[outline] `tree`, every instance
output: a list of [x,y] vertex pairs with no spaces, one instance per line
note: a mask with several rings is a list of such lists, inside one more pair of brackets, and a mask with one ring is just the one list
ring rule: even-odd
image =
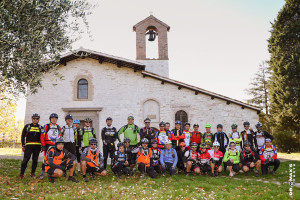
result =
[[8,141],[14,133],[15,131],[15,118],[16,106],[17,108],[16,102],[13,97],[10,96],[10,94],[2,94],[4,93],[0,94],[0,98],[4,100],[1,100],[0,103],[0,130],[1,142],[1,146],[4,147],[5,143],[9,142]]
[[31,93],[37,92],[37,88],[41,86],[41,78],[44,73],[51,70],[55,70],[60,60],[60,54],[70,48],[72,43],[79,37],[76,33],[81,32],[80,24],[83,23],[88,27],[86,16],[91,13],[89,11],[92,7],[87,1],[83,0],[6,0],[1,0],[0,3],[0,94],[5,91],[26,93],[29,87]]
[[266,123],[266,125],[268,132],[270,132],[269,117],[270,119],[269,110],[269,89],[268,89],[270,77],[271,73],[268,65],[266,61],[263,61],[259,66],[259,68],[255,76],[250,84],[252,86],[248,89],[246,89],[247,94],[252,96],[252,98],[246,101],[249,103],[254,104],[264,109],[264,114],[263,112],[260,116],[260,120],[264,123],[262,124]]
[[290,131],[296,134],[300,133],[300,98],[299,94],[300,88],[300,0],[287,0],[283,8],[278,14],[277,18],[272,25],[271,36],[268,41],[269,43],[268,47],[271,57],[269,64],[272,71],[272,74],[270,84],[270,102],[271,108],[270,112],[278,130],[285,131]]

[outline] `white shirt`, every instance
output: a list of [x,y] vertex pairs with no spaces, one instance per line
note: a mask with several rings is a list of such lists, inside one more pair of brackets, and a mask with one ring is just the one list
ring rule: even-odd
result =
[[75,142],[74,137],[75,135],[74,128],[71,124],[71,126],[65,125],[62,129],[63,132],[64,130],[63,137],[65,142],[70,142],[74,143]]

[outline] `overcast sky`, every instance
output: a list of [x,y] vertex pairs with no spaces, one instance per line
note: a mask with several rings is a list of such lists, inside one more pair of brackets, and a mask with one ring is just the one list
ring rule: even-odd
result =
[[[168,34],[169,54],[169,66],[170,78],[180,81],[233,98],[244,101],[249,98],[244,90],[249,87],[250,82],[262,61],[269,59],[268,46],[267,40],[270,36],[271,23],[276,18],[278,11],[284,6],[284,0],[160,0],[98,0],[98,5],[88,19],[93,40],[91,41],[87,34],[83,34],[81,39],[72,46],[76,49],[81,46],[85,48],[135,60],[136,54],[135,33],[132,29],[133,25],[147,17],[151,11],[154,16],[167,24],[171,27]],[[20,99],[16,117],[23,120],[25,109],[25,99]]]

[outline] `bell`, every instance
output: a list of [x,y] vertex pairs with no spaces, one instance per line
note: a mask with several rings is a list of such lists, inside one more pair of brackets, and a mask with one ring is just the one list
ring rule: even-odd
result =
[[154,41],[156,37],[156,35],[155,31],[151,30],[150,30],[145,34],[149,34],[148,42],[149,41]]

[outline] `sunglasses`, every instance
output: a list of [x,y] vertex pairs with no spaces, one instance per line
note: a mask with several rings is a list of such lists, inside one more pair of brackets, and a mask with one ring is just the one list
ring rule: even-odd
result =
[[146,124],[150,124],[150,122],[145,122]]
[[84,122],[87,123],[92,123],[90,122]]
[[39,118],[31,118],[34,120],[39,120]]
[[197,148],[197,146],[191,146],[191,148]]
[[93,145],[98,145],[96,144],[90,144]]

